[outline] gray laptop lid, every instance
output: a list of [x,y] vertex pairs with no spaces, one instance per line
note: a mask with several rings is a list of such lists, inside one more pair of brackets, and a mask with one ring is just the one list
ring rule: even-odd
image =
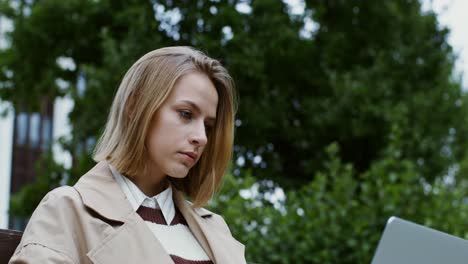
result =
[[468,264],[468,241],[436,230],[420,225],[395,217],[391,217],[388,221],[371,264],[463,264]]

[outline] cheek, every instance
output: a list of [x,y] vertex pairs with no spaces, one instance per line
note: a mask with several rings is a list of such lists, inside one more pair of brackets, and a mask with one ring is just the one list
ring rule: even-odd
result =
[[146,141],[146,146],[152,158],[158,158],[160,159],[166,156],[170,155],[177,150],[179,140],[177,130],[174,126],[168,125],[157,127],[154,129],[152,129]]
[[165,142],[161,139],[161,130],[158,126],[155,126],[151,127],[147,136],[145,143],[146,148],[151,159],[153,159],[153,160],[161,155],[160,151],[161,152],[163,148],[164,147],[160,145]]
[[167,155],[168,147],[170,146],[167,138],[166,138],[162,135],[160,133],[152,135],[148,140],[147,139],[146,146],[150,155],[152,159],[159,158],[163,157]]

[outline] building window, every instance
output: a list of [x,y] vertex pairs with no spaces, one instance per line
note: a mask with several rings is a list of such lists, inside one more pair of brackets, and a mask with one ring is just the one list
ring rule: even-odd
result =
[[46,151],[48,150],[50,145],[51,139],[52,130],[51,121],[50,117],[46,117],[43,117],[42,124],[42,141],[41,146],[42,150]]
[[16,133],[17,138],[16,143],[19,145],[24,145],[26,144],[28,123],[28,116],[26,112],[20,112],[17,117],[17,128]]
[[36,148],[39,147],[40,133],[40,114],[36,112],[30,115],[30,120],[29,139],[30,145],[32,148]]

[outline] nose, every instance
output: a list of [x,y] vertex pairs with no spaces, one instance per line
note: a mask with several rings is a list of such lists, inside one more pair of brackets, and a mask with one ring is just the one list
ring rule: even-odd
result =
[[207,138],[205,125],[202,121],[200,125],[199,123],[194,129],[191,134],[189,139],[190,143],[198,147],[201,147],[207,144]]

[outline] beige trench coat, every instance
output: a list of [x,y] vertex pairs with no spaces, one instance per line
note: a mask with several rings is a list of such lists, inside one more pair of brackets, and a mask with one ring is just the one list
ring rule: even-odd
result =
[[[22,239],[9,263],[99,263],[103,264],[136,263],[160,263],[165,264],[174,263],[144,222],[132,208],[129,202],[112,175],[107,162],[100,162],[80,179],[74,187],[66,186],[55,189],[46,195],[34,212],[27,226]],[[245,263],[244,252],[244,246],[232,237],[228,227],[222,217],[205,209],[193,209],[180,192],[174,190],[174,202],[185,218],[192,232],[214,263],[231,264]]]

